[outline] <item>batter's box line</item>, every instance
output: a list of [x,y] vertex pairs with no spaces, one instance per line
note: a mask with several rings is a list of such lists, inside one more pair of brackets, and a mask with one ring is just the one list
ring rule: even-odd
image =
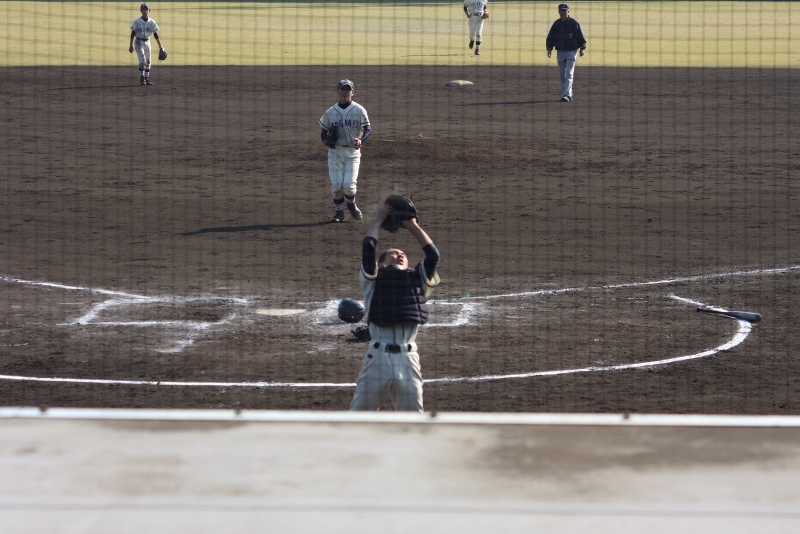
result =
[[70,326],[79,325],[103,327],[160,328],[171,330],[179,330],[176,341],[171,348],[155,350],[160,353],[177,353],[192,345],[201,334],[217,326],[228,324],[236,318],[237,314],[231,314],[218,321],[172,320],[137,321],[102,321],[98,319],[101,313],[115,307],[148,305],[166,303],[183,304],[197,302],[225,302],[237,305],[244,306],[249,303],[246,299],[231,297],[187,297],[165,296],[154,297],[137,295],[116,291],[59,284],[48,282],[29,281],[5,276],[0,276],[1,281],[73,291],[82,291],[122,298],[112,298],[93,305],[86,314],[70,322],[57,324],[60,326]]
[[[738,329],[730,341],[714,348],[695,354],[664,359],[655,361],[599,367],[590,367],[574,369],[495,375],[485,375],[473,377],[447,377],[422,380],[427,384],[441,383],[480,382],[553,376],[594,372],[620,371],[655,367],[707,357],[733,348],[742,343],[748,336],[753,326],[746,320],[727,317],[738,322]],[[87,384],[166,386],[193,387],[248,387],[265,388],[282,387],[305,388],[354,388],[356,383],[305,383],[275,382],[192,382],[89,379],[49,378],[0,375],[0,380],[30,381]],[[671,295],[673,299],[698,305],[705,305],[702,303]]]

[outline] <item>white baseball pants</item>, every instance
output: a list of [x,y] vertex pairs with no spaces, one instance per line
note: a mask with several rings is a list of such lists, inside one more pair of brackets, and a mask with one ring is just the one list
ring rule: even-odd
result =
[[139,70],[149,70],[151,66],[151,46],[149,40],[145,41],[134,39],[134,46],[139,62]]
[[564,96],[572,98],[573,94],[572,90],[575,65],[576,62],[577,50],[573,50],[571,51],[557,51],[557,61],[560,75],[562,91],[562,96]]
[[[350,411],[378,410],[391,389],[393,406],[397,411],[423,411],[423,380],[415,340],[419,326],[415,324],[399,325],[391,327],[380,327],[370,322],[369,327],[372,338],[362,364],[362,368],[356,381],[357,385],[350,407]],[[399,349],[396,353],[389,349]]]
[[334,200],[340,200],[345,196],[352,198],[356,195],[357,189],[357,181],[360,164],[361,151],[348,146],[337,145],[335,149],[328,149],[328,164],[332,195]]
[[482,29],[484,21],[479,15],[474,15],[468,18],[468,23],[470,36],[470,40],[476,41],[478,42],[482,41]]

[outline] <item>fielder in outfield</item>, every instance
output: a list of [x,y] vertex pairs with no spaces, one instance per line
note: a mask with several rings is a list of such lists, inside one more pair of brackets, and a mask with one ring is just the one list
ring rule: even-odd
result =
[[468,20],[468,26],[470,38],[468,47],[472,49],[474,45],[474,55],[480,55],[480,48],[482,40],[482,31],[485,18],[488,18],[488,13],[487,6],[488,0],[464,0],[463,10]]
[[[345,203],[353,219],[362,220],[362,214],[356,204],[357,182],[361,156],[361,147],[371,135],[371,127],[366,109],[353,101],[354,91],[354,82],[345,78],[338,83],[338,103],[326,110],[319,120],[322,129],[321,136],[322,142],[329,146],[328,155],[328,167],[335,212],[330,221],[336,223],[344,222]],[[328,141],[333,126],[338,132],[338,138],[334,143]]]
[[416,217],[403,221],[402,226],[415,237],[425,254],[425,259],[410,269],[408,259],[402,250],[394,248],[386,249],[376,261],[376,248],[381,226],[393,208],[385,203],[363,239],[362,260],[360,280],[371,339],[358,377],[356,390],[349,410],[377,410],[392,388],[392,399],[395,410],[423,412],[423,383],[416,342],[419,327],[428,321],[427,298],[440,281],[437,271],[440,254],[429,235],[420,227]]
[[151,64],[151,50],[150,39],[151,35],[155,38],[159,46],[159,50],[163,50],[163,46],[157,33],[159,28],[155,20],[149,17],[150,11],[150,7],[147,3],[143,3],[140,7],[141,17],[134,20],[131,29],[129,52],[133,53],[135,48],[139,61],[140,85],[154,85],[149,79]]

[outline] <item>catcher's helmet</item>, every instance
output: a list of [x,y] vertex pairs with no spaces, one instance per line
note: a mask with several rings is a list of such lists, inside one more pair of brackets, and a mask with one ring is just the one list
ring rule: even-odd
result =
[[366,310],[364,306],[359,302],[348,298],[344,298],[340,302],[338,309],[338,317],[343,321],[350,323],[357,323],[364,317]]

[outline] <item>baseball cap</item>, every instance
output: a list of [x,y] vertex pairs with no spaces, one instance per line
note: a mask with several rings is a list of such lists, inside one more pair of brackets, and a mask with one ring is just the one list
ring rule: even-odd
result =
[[568,10],[570,9],[568,4],[562,3],[563,4],[559,4],[558,9],[560,11],[564,10]]
[[338,84],[337,90],[338,90],[345,86],[349,86],[353,91],[355,87],[354,84],[351,80],[347,79],[344,79],[338,82]]
[[145,9],[150,10],[150,8],[149,4],[145,3],[142,3],[140,7],[140,11],[144,10]]

